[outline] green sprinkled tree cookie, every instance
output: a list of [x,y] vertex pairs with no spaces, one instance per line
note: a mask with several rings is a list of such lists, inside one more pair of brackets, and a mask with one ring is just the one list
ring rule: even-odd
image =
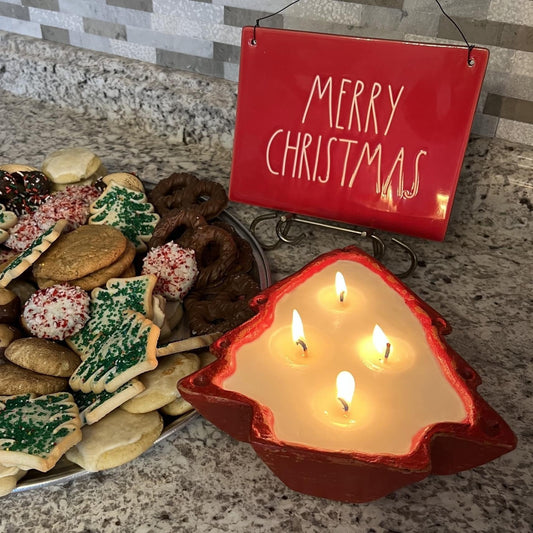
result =
[[11,281],[19,276],[23,273],[51,246],[53,242],[57,240],[69,223],[65,220],[60,220],[34,240],[28,248],[12,260],[0,274],[0,287],[6,287]]
[[108,336],[102,335],[97,346],[83,361],[71,377],[69,382],[72,389],[87,392],[101,393],[102,391],[113,392],[131,379],[144,372],[151,370],[157,366],[156,349],[160,330],[155,324],[140,313],[129,310],[125,310],[122,315],[123,320],[119,327]]
[[24,395],[4,397],[0,397],[0,464],[7,466],[15,466],[26,469],[36,469],[42,472],[46,472],[55,466],[60,457],[70,448],[81,440],[80,420],[77,406],[71,394],[67,393],[57,393],[36,397],[32,395]]
[[152,293],[158,278],[152,274],[130,278],[113,278],[108,281],[105,288],[96,288],[91,292],[90,313],[90,319],[80,331],[66,340],[69,346],[80,355],[83,360],[99,349],[101,345],[123,322],[123,312],[128,309],[140,313],[150,320],[153,316],[153,300]]
[[155,228],[160,218],[154,211],[153,205],[149,203],[144,192],[130,189],[113,181],[106,188],[102,194],[90,207],[91,215],[89,219],[89,224],[105,224],[113,226],[121,230],[124,235],[131,241],[139,252],[146,251],[146,244],[150,239]]
[[96,394],[92,392],[84,393],[81,391],[75,391],[73,395],[79,409],[82,425],[89,424],[93,424],[124,403],[137,395],[146,388],[139,379],[134,379],[119,387],[116,391],[111,393],[106,391]]

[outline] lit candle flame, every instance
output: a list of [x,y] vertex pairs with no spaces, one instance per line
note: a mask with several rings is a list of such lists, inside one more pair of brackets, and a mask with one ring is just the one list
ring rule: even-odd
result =
[[342,302],[345,300],[347,293],[347,289],[344,277],[341,272],[336,272],[335,280],[335,284],[337,297],[338,297],[340,302]]
[[292,326],[292,336],[293,340],[296,344],[301,346],[305,354],[307,350],[307,346],[305,340],[303,325],[301,318],[299,314],[296,309],[293,309]]
[[379,353],[384,355],[385,360],[387,360],[392,350],[392,346],[389,340],[379,325],[376,324],[373,331],[373,342],[376,349]]
[[344,411],[348,411],[350,407],[355,389],[355,381],[351,373],[347,371],[341,371],[336,378],[337,398],[342,405]]

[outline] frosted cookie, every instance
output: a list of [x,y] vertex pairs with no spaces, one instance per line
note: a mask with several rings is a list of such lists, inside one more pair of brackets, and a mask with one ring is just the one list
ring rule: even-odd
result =
[[73,393],[74,399],[79,408],[82,425],[89,424],[93,424],[144,390],[144,386],[138,379],[134,379],[119,387],[116,391],[111,393],[106,391],[96,394],[91,392],[87,393],[76,391]]
[[174,242],[169,242],[161,246],[153,248],[147,253],[143,260],[142,274],[155,274],[158,278],[154,293],[163,295],[167,300],[174,301],[182,301],[193,286],[198,274],[198,269],[195,257],[195,251],[185,248]]
[[32,371],[42,374],[59,377],[70,377],[81,362],[79,356],[74,352],[61,344],[48,340],[32,337],[15,340],[9,345],[4,354],[5,358],[14,364]]
[[99,348],[95,346],[102,343],[102,339],[114,333],[116,329],[121,327],[123,322],[123,312],[127,310],[138,312],[147,318],[151,319],[153,315],[153,299],[152,294],[156,281],[156,277],[152,275],[120,279],[109,279],[105,288],[96,288],[91,292],[90,311],[90,319],[79,332],[67,339],[68,345],[84,359]]
[[116,467],[134,459],[150,448],[162,432],[163,424],[161,416],[156,412],[141,414],[132,414],[121,409],[117,409],[96,423],[83,428],[83,440],[68,451],[66,455],[67,459],[89,471],[98,471]]
[[9,238],[9,233],[7,230],[16,224],[18,220],[17,216],[14,212],[6,210],[4,205],[0,204],[0,243],[4,242]]
[[6,362],[0,366],[0,395],[8,395],[33,394],[41,395],[66,391],[68,384],[68,380],[64,378],[48,376],[31,371],[8,362]]
[[157,366],[156,349],[159,332],[159,328],[141,314],[127,309],[122,316],[122,322],[118,328],[95,345],[95,349],[85,358],[70,379],[69,383],[72,389],[87,392],[99,393],[103,391],[113,392],[131,379],[143,373],[153,369]]
[[168,404],[164,406],[160,409],[161,413],[170,416],[179,416],[194,409],[192,405],[180,396],[178,396],[175,400]]
[[73,147],[58,150],[48,155],[42,165],[42,170],[48,177],[52,183],[55,190],[61,189],[70,184],[86,185],[91,183],[101,176],[105,175],[106,171],[99,157],[90,150],[82,147]]
[[137,177],[132,174],[128,173],[113,173],[107,175],[102,178],[102,182],[106,185],[110,185],[112,183],[116,183],[116,184],[138,192],[144,192],[144,187],[141,181]]
[[133,244],[139,253],[147,249],[146,243],[150,240],[154,229],[160,218],[154,211],[153,205],[148,202],[144,192],[129,189],[112,181],[102,194],[91,206],[91,215],[88,222],[93,225],[106,224],[118,228]]
[[0,464],[0,497],[7,495],[15,489],[18,481],[20,479],[26,474],[26,470],[23,470],[17,467],[7,467]]
[[144,413],[158,409],[174,401],[180,395],[176,385],[180,379],[194,372],[200,368],[200,360],[197,355],[190,353],[183,353],[166,357],[159,361],[157,368],[140,376],[139,379],[145,387],[145,390],[124,404],[122,408],[133,413]]
[[112,264],[127,250],[127,240],[121,232],[115,228],[106,225],[98,226],[87,226],[82,226],[71,232],[61,236],[50,250],[40,258],[33,268],[33,273],[36,278],[51,279],[61,282],[83,277]]
[[70,393],[59,393],[42,396],[36,398],[31,395],[23,395],[0,398],[0,464],[7,466],[16,466],[20,468],[34,469],[44,472],[50,470],[64,453],[81,439],[80,421],[77,407]]
[[61,235],[67,225],[67,221],[60,220],[34,240],[27,249],[22,252],[14,259],[10,263],[0,274],[0,287],[5,287],[13,280],[22,274],[38,260],[41,256]]
[[89,296],[84,290],[66,284],[62,284],[39,290],[32,294],[24,306],[21,319],[24,328],[36,337],[55,340],[62,340],[80,331],[89,319]]

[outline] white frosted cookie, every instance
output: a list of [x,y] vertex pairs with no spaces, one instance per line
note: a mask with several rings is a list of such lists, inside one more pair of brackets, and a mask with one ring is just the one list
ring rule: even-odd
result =
[[8,239],[9,233],[7,230],[15,225],[18,220],[18,216],[14,212],[6,210],[4,205],[0,204],[0,243],[4,242]]
[[190,353],[182,353],[169,356],[160,360],[156,369],[139,376],[139,380],[144,384],[145,390],[130,400],[124,403],[122,408],[132,413],[143,413],[158,409],[174,401],[180,395],[176,385],[180,379],[194,372],[200,368],[200,359],[196,354]]
[[141,414],[133,414],[118,408],[91,426],[86,426],[82,429],[83,437],[79,443],[68,451],[66,455],[67,459],[89,471],[98,471],[116,467],[134,459],[150,448],[161,433],[163,428],[163,420],[157,411]]
[[42,171],[51,180],[54,190],[60,190],[71,184],[84,185],[90,184],[99,177],[103,176],[106,172],[100,159],[91,151],[82,147],[72,147],[58,150],[48,155],[42,165]]

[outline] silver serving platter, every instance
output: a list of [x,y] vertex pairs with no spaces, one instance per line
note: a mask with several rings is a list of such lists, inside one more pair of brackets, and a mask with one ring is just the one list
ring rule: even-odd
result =
[[[85,470],[63,457],[58,462],[53,469],[45,473],[34,470],[30,470],[26,476],[22,478],[13,492],[19,492],[65,483],[93,473]],[[246,227],[234,216],[229,211],[224,211],[218,218],[223,221],[232,225],[240,236],[248,241],[251,246],[255,263],[253,275],[263,290],[271,284],[271,274],[266,257],[260,245]],[[161,434],[154,444],[156,444],[174,434],[199,415],[198,411],[192,410],[178,417],[165,417],[166,423]]]

